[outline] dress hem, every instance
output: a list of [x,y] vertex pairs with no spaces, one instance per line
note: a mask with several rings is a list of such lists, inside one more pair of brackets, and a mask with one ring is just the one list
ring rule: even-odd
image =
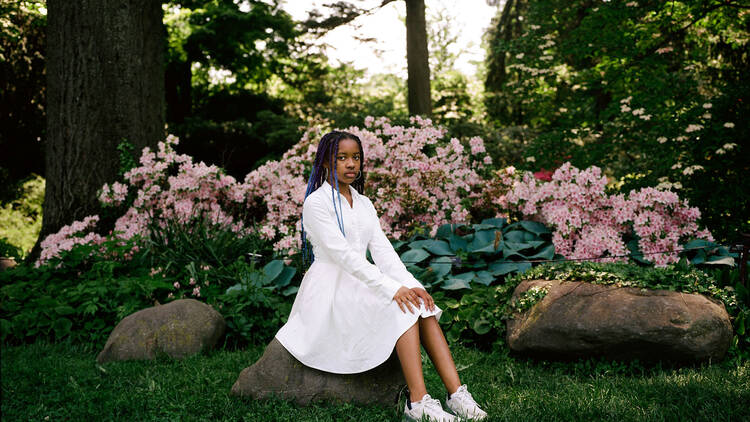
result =
[[396,343],[401,336],[418,321],[419,318],[427,318],[434,315],[438,321],[443,311],[436,305],[436,311],[427,311],[426,309],[422,312],[418,314],[411,314],[416,317],[413,322],[395,337],[392,341],[392,345],[388,354],[383,358],[376,359],[377,363],[362,370],[341,372],[323,368],[317,365],[313,365],[306,362],[286,345],[283,340],[279,337],[277,332],[275,337],[284,348],[302,364],[308,367],[325,372],[342,375],[358,374],[366,372],[378,367],[388,360],[393,353]]

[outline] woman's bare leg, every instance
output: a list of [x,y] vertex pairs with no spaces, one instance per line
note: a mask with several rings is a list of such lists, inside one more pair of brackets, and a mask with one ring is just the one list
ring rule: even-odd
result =
[[461,384],[459,378],[449,347],[442,331],[435,317],[432,316],[427,318],[419,318],[419,336],[447,390],[451,394],[455,392]]
[[410,400],[413,402],[420,401],[425,394],[427,394],[423,376],[422,367],[420,345],[420,330],[416,323],[411,327],[400,337],[396,343],[396,350],[410,394]]

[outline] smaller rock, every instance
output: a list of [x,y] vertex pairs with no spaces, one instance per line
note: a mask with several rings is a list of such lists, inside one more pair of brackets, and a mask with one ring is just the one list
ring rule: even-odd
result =
[[180,299],[164,305],[155,306],[138,311],[126,317],[118,324],[110,335],[103,349],[97,357],[98,363],[126,360],[143,360],[154,359],[157,353],[163,353],[174,358],[183,358],[214,347],[223,335],[226,327],[223,317],[209,305],[194,299]]
[[337,374],[325,372],[305,366],[292,355],[274,338],[267,347],[263,355],[256,363],[242,371],[231,389],[232,395],[249,396],[255,399],[261,399],[271,395],[296,402],[301,405],[306,405],[313,401],[329,400],[369,405],[393,406],[405,384],[399,361],[394,352],[386,362],[367,372],[355,374]]

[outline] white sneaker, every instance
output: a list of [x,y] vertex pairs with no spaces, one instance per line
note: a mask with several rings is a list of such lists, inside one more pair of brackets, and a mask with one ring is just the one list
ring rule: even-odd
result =
[[487,413],[481,409],[468,391],[467,386],[464,384],[459,387],[457,391],[452,394],[448,394],[446,398],[446,406],[456,415],[463,419],[474,420],[482,420],[487,417]]
[[456,417],[448,413],[443,410],[439,400],[431,398],[430,394],[425,394],[421,400],[417,402],[410,402],[407,397],[407,401],[404,411],[403,419],[411,421],[422,421],[426,419],[431,422],[452,422],[457,421]]

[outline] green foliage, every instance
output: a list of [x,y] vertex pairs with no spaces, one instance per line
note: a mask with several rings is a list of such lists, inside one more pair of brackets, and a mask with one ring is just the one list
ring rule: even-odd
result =
[[[41,229],[42,217],[42,205],[44,200],[45,182],[41,176],[34,175],[20,185],[19,192],[16,199],[5,204],[0,207],[0,243],[8,245],[5,251],[0,250],[0,256],[10,256],[21,258],[28,254],[35,243]],[[16,253],[13,255],[4,255],[4,253]]]
[[478,284],[486,286],[506,275],[531,269],[531,260],[549,260],[555,257],[550,231],[542,224],[530,221],[522,221],[510,224],[503,218],[484,219],[480,224],[466,225],[444,225],[437,229],[435,239],[430,239],[423,235],[416,235],[407,241],[396,242],[394,246],[401,254],[401,259],[406,265],[408,270],[428,288],[438,286],[446,290],[470,289]]
[[305,53],[299,30],[289,15],[276,6],[261,1],[237,2],[220,2],[209,0],[174,0],[165,11],[168,44],[166,69],[167,121],[170,132],[181,139],[179,150],[192,156],[198,161],[219,165],[235,178],[242,178],[257,163],[269,157],[278,157],[298,139],[303,121],[285,110],[286,101],[274,93],[278,85],[294,89],[321,72],[319,58]]
[[19,248],[10,243],[4,238],[0,238],[0,258],[12,258],[15,260],[20,260],[22,256],[23,251]]
[[[326,402],[303,406],[274,397],[261,400],[233,396],[227,393],[240,371],[261,357],[265,345],[257,345],[240,350],[218,350],[178,360],[132,361],[97,365],[93,363],[99,350],[41,343],[17,347],[3,347],[2,370],[3,420],[105,420],[117,418],[142,421],[175,420],[245,421],[250,422],[279,421],[401,421],[404,404],[403,394],[398,403],[385,407]],[[750,363],[735,365],[711,365],[675,368],[657,366],[643,369],[642,365],[590,360],[567,364],[513,359],[502,353],[489,353],[455,345],[450,348],[462,381],[468,384],[473,396],[490,415],[488,420],[529,422],[603,420],[656,422],[670,420],[711,421],[750,420],[750,412],[745,399],[750,388]],[[433,365],[426,359],[424,365],[426,389],[434,398],[443,395],[444,387]],[[39,394],[41,381],[45,383],[44,394]]]
[[135,150],[135,146],[131,143],[124,140],[118,144],[116,148],[119,153],[119,164],[118,177],[122,178],[126,172],[138,166],[137,155]]
[[228,329],[225,344],[235,347],[249,343],[254,344],[267,343],[286,320],[291,309],[291,300],[285,298],[297,292],[298,286],[290,284],[296,272],[294,267],[286,266],[282,260],[273,260],[267,264],[259,271],[253,267],[249,267],[238,273],[238,283],[226,289],[224,293],[217,297],[217,307],[227,323]]
[[29,342],[43,339],[100,347],[116,324],[127,315],[155,304],[188,297],[204,301],[218,310],[224,316],[228,326],[225,345],[236,347],[251,343],[268,341],[288,316],[291,305],[291,295],[295,293],[299,282],[296,268],[285,265],[283,261],[273,259],[260,269],[245,258],[250,252],[270,255],[270,245],[255,236],[240,237],[229,230],[220,230],[198,222],[189,227],[174,225],[154,229],[152,238],[146,239],[134,238],[128,241],[106,240],[100,245],[93,244],[77,245],[37,269],[24,265],[0,273],[0,340],[9,343]]
[[[624,263],[564,262],[544,264],[520,271],[511,276],[501,275],[492,280],[493,285],[471,285],[471,289],[455,289],[444,287],[439,290],[432,284],[432,295],[444,311],[441,321],[447,339],[454,344],[458,342],[484,347],[490,346],[496,350],[501,349],[504,342],[507,321],[516,313],[528,310],[545,297],[547,291],[543,289],[525,291],[516,301],[511,299],[515,288],[524,280],[544,279],[609,284],[627,287],[657,289],[703,294],[721,301],[732,319],[735,335],[730,352],[731,358],[740,361],[750,358],[750,342],[745,327],[750,316],[750,295],[747,288],[738,282],[738,272],[736,268],[708,268],[711,274],[689,265],[684,258],[679,264],[661,268],[641,266]],[[438,268],[435,272],[447,270]]]
[[[125,263],[97,256],[91,251],[99,246],[81,245],[68,252],[63,261],[37,268],[22,265],[0,273],[0,336],[3,342],[16,343],[44,339],[52,341],[66,341],[103,346],[109,333],[122,318],[153,303],[157,297],[165,295],[171,286],[162,280],[151,278],[144,268],[132,267]],[[113,244],[106,245],[110,253],[125,254],[133,244],[119,245]]]
[[548,293],[548,289],[544,287],[535,286],[520,294],[517,300],[511,302],[511,306],[515,312],[524,312],[532,307],[537,303],[541,301]]
[[749,14],[735,3],[692,0],[673,2],[574,2],[558,0],[508,2],[490,40],[487,106],[489,117],[500,126],[527,126],[534,139],[524,150],[525,159],[514,164],[528,170],[553,169],[568,160],[578,167],[601,166],[608,175],[620,180],[622,191],[659,184],[678,190],[681,196],[700,206],[704,222],[722,242],[734,239],[737,232],[750,230],[748,185],[743,179],[750,169],[750,151],[741,141],[750,135],[750,125],[744,117],[750,110],[750,87],[743,76],[750,71],[747,40]]
[[197,220],[189,225],[171,222],[162,227],[155,226],[151,228],[151,238],[138,240],[142,251],[133,258],[149,268],[155,269],[170,282],[176,281],[181,282],[192,279],[198,281],[210,279],[213,284],[208,286],[208,290],[218,292],[232,284],[236,279],[237,273],[243,271],[247,254],[266,252],[269,246],[256,234],[240,236],[230,230],[210,225],[202,220]]

